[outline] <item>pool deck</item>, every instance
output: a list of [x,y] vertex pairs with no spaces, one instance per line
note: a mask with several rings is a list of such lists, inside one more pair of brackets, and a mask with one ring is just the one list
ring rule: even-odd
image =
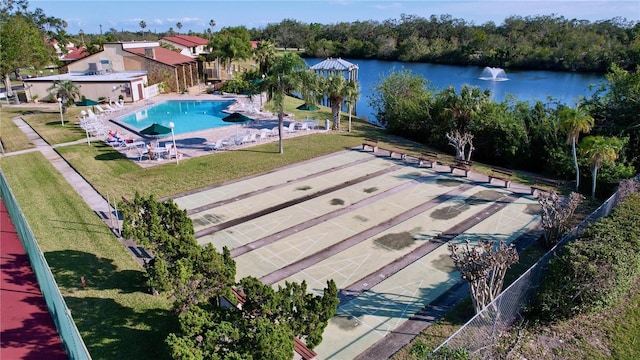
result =
[[[237,124],[182,134],[175,136],[176,146],[184,159],[196,157],[213,153],[206,144],[221,138],[227,139],[234,135],[243,134],[247,132],[258,133],[263,129],[271,129],[278,126],[277,116],[268,112],[260,113],[243,113],[254,121],[244,124]],[[226,101],[235,100],[236,102],[229,107],[226,112],[242,111],[250,101],[247,96],[198,94],[199,95],[160,95],[155,97],[151,103],[142,101],[134,104],[126,104],[125,109],[115,113],[102,116],[101,121],[108,128],[118,132],[123,138],[134,141],[159,142],[161,146],[171,141],[170,135],[156,139],[141,136],[118,120],[136,111],[147,108],[163,101],[176,100]],[[160,160],[151,160],[147,159],[138,161],[139,155],[136,149],[124,149],[120,148],[119,151],[128,158],[134,161],[142,167],[151,167],[167,163],[175,160],[164,159]],[[312,130],[299,130],[293,133],[283,132],[283,138],[288,138],[305,135],[326,130],[323,125]],[[288,116],[284,121],[285,126],[292,121],[302,121],[307,119],[298,119]],[[263,140],[259,143],[278,141],[278,137],[274,136]],[[230,149],[235,150],[255,145],[249,144],[234,146]]]

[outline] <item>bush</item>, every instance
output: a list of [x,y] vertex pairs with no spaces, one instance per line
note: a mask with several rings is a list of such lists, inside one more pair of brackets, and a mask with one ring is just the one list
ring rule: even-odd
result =
[[630,289],[633,282],[640,274],[640,193],[635,193],[628,198],[607,217],[591,225],[582,237],[568,244],[550,261],[549,268],[543,279],[534,307],[542,319],[553,320],[564,319],[577,314],[593,312],[617,303]]
[[249,83],[245,81],[239,80],[229,80],[222,85],[221,90],[223,92],[239,94],[248,89],[249,89]]

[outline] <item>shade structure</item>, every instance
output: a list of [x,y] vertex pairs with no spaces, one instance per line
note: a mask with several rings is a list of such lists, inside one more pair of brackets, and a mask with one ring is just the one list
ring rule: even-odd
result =
[[91,99],[86,98],[82,100],[79,102],[75,104],[78,106],[92,106],[97,105],[100,103],[96,101]]
[[236,112],[233,113],[221,119],[225,122],[236,123],[242,123],[250,121],[252,119],[240,113]]
[[146,128],[140,131],[140,134],[150,136],[159,136],[166,135],[172,132],[170,128],[157,123],[153,123],[153,124]]
[[319,107],[318,107],[314,105],[308,105],[305,103],[295,108],[299,110],[312,111],[319,110]]

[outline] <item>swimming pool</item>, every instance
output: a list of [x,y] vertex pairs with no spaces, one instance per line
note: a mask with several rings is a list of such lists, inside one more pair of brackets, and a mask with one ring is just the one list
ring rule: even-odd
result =
[[229,114],[221,112],[235,102],[226,100],[210,101],[169,100],[140,110],[119,119],[119,121],[135,130],[139,131],[155,123],[157,123],[168,127],[170,122],[175,123],[174,132],[176,135],[197,131],[232,125],[234,123],[228,123],[221,120]]

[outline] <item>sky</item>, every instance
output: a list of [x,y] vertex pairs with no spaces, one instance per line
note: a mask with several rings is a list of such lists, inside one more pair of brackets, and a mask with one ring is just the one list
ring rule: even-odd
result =
[[400,1],[348,0],[252,0],[198,0],[192,1],[170,0],[29,0],[30,9],[41,8],[47,16],[53,16],[68,21],[67,33],[76,34],[81,30],[89,34],[99,34],[101,30],[105,32],[112,28],[118,31],[140,31],[140,22],[144,20],[147,25],[145,31],[164,32],[172,28],[178,32],[176,24],[180,22],[183,26],[180,32],[204,32],[212,19],[216,21],[215,31],[231,26],[244,26],[248,28],[263,28],[269,24],[278,23],[285,19],[293,19],[306,24],[314,23],[327,24],[370,20],[379,21],[398,19],[404,14],[428,18],[432,15],[447,15],[479,25],[492,21],[498,26],[509,16],[557,15],[569,19],[588,20],[592,22],[620,17],[630,21],[640,21],[640,0],[549,0],[545,1],[523,0],[481,0],[471,1],[451,0],[447,1],[425,0]]

